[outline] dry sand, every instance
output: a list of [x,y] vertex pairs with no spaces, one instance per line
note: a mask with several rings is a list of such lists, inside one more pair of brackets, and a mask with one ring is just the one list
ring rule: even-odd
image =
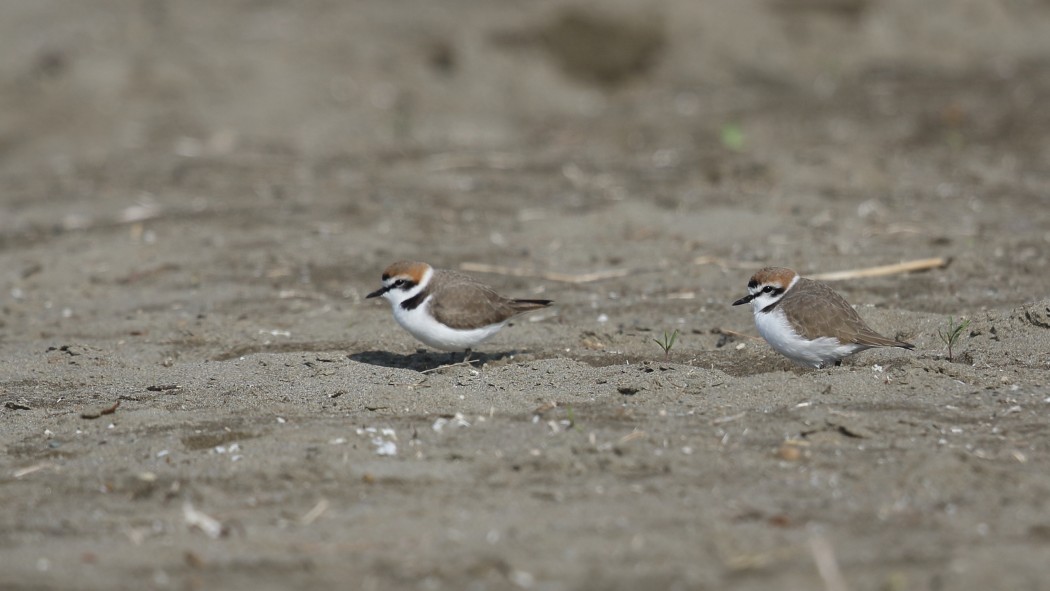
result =
[[[218,2],[6,0],[0,14],[0,589],[689,589],[966,590],[1050,588],[1050,373],[1050,5],[1045,2],[870,0],[608,2],[585,10],[563,2]],[[730,307],[758,265],[790,265],[809,275],[929,256],[951,257],[947,269],[835,283],[875,329],[914,341],[917,351],[875,350],[820,372],[795,368],[757,340],[749,309]],[[386,264],[403,257],[449,267],[478,263],[528,270],[536,276],[477,274],[507,294],[555,299],[557,306],[517,321],[485,346],[482,366],[439,368],[448,356],[424,350],[394,324],[387,304],[365,299]],[[949,361],[937,333],[950,317],[970,319]],[[608,272],[611,277],[578,284],[537,275]],[[667,357],[653,339],[676,329],[682,334]]]

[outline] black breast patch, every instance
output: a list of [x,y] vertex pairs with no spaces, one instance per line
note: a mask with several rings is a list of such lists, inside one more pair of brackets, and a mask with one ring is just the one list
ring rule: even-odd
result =
[[408,311],[413,310],[420,306],[426,299],[427,294],[425,289],[416,295],[402,302],[400,305],[403,309]]

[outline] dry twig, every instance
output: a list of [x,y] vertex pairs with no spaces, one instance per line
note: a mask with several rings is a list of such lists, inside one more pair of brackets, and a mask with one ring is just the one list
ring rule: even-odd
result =
[[704,255],[695,258],[692,264],[699,265],[715,265],[719,267],[724,271],[732,269],[759,269],[765,265],[759,263],[740,261],[732,261],[713,256]]
[[11,474],[15,479],[19,479],[36,472],[43,470],[54,468],[54,464],[45,462],[16,470]]
[[761,341],[764,339],[759,336],[746,334],[731,330],[717,327],[709,331],[713,334],[723,335],[728,337],[741,338],[757,341]]
[[315,506],[300,518],[300,522],[304,525],[309,525],[313,523],[322,515],[326,512],[329,507],[329,502],[322,497]]
[[112,406],[102,409],[96,412],[85,412],[81,414],[81,418],[86,419],[96,419],[102,416],[111,414],[115,413],[115,412],[122,402],[118,399]]
[[572,274],[549,271],[538,271],[534,269],[518,267],[512,267],[473,262],[466,262],[459,264],[462,271],[487,273],[518,277],[540,278],[552,281],[577,284],[593,282],[607,279],[623,277],[633,273],[632,269],[618,269],[578,274]]
[[816,536],[810,539],[810,548],[819,574],[824,582],[826,591],[848,591],[848,587],[839,566],[832,546],[828,540],[821,536]]
[[[428,374],[442,370],[461,366],[468,367],[475,370],[473,363],[476,361],[481,361],[481,359],[472,359],[468,358],[459,362],[442,365],[420,371],[421,374]],[[414,385],[418,385],[422,383],[422,380],[421,382]]]
[[186,525],[191,529],[197,529],[201,531],[210,538],[217,539],[227,534],[228,530],[220,521],[209,515],[196,509],[191,502],[187,500],[183,506],[183,514]]
[[[667,267],[666,263],[646,268],[636,268],[614,269],[577,274],[573,274],[550,271],[541,271],[526,267],[512,267],[474,262],[465,262],[460,264],[460,269],[464,271],[496,274],[508,276],[538,278],[559,282],[578,284],[587,283],[623,277],[636,274],[659,271]],[[722,270],[737,269],[756,269],[764,265],[756,263],[737,261],[732,261],[712,256],[698,256],[692,262],[696,265],[718,265]]]
[[950,259],[943,257],[934,257],[881,266],[816,274],[808,277],[812,279],[826,281],[835,281],[858,278],[873,277],[922,271],[946,267],[950,263]]
[[738,413],[731,415],[720,417],[712,420],[711,423],[713,425],[718,425],[734,421],[742,418],[747,415],[746,410]]

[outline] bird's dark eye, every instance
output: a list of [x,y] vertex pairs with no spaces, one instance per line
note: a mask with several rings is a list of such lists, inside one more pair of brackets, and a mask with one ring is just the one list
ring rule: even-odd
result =
[[774,291],[774,287],[769,285],[766,285],[762,290],[762,292],[767,293]]
[[397,280],[393,282],[392,287],[401,287],[405,285],[406,281],[403,279],[397,279]]

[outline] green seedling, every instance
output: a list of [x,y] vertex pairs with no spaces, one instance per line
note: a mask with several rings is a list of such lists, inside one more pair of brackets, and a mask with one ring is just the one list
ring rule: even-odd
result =
[[720,134],[721,143],[725,147],[733,151],[738,152],[742,151],[744,147],[745,137],[742,129],[739,124],[733,123],[727,123],[722,128]]
[[576,420],[574,410],[572,406],[568,406],[566,412],[568,424],[567,428],[570,429],[576,428]]
[[962,334],[968,327],[970,323],[969,318],[956,324],[953,317],[949,316],[947,330],[938,329],[937,332],[939,337],[945,344],[947,348],[947,358],[950,363],[953,359],[953,348]]
[[673,347],[679,335],[679,330],[677,329],[670,333],[664,331],[662,340],[654,338],[653,341],[657,343],[663,350],[665,354],[665,359],[669,358],[670,351]]

